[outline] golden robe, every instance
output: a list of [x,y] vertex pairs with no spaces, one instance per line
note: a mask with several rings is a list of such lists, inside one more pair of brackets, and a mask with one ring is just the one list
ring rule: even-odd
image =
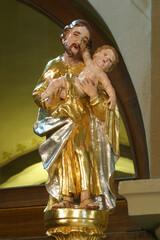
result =
[[[34,132],[40,136],[46,136],[47,140],[40,146],[39,150],[42,160],[44,168],[48,171],[48,179],[46,183],[47,190],[52,197],[58,201],[60,201],[63,195],[72,196],[78,198],[82,190],[88,190],[98,203],[101,209],[111,209],[115,207],[115,197],[112,190],[114,166],[119,154],[119,114],[117,106],[113,111],[108,109],[107,101],[108,97],[99,84],[98,89],[98,97],[91,99],[88,96],[84,97],[79,97],[77,90],[73,83],[74,76],[78,76],[85,66],[82,62],[75,65],[71,66],[63,62],[60,56],[50,61],[47,65],[36,87],[33,92],[33,97],[38,106],[40,107],[37,121],[34,126]],[[55,103],[50,110],[46,110],[41,98],[41,94],[48,86],[45,80],[50,73],[50,69],[54,73],[53,78],[58,78],[62,76],[66,76],[66,83],[67,95],[64,100],[59,97],[56,98]]]

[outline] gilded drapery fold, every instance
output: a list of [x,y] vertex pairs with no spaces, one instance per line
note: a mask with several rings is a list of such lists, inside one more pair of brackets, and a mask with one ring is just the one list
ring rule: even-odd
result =
[[[70,66],[63,62],[59,56],[58,58],[49,62],[37,86],[33,92],[33,96],[35,101],[40,108],[38,119],[34,126],[35,133],[41,136],[47,136],[47,139],[39,148],[44,168],[48,171],[48,179],[46,183],[47,190],[52,197],[59,201],[63,195],[73,195],[77,199],[82,190],[89,190],[99,203],[101,209],[110,209],[115,207],[115,197],[112,190],[112,182],[111,181],[115,163],[118,158],[119,152],[119,114],[117,106],[116,106],[115,110],[109,110],[107,103],[108,96],[100,87],[98,90],[98,97],[91,99],[87,96],[83,97],[79,97],[73,82],[74,76],[78,76],[83,69],[84,65],[82,62],[74,66]],[[42,109],[41,98],[41,94],[47,87],[45,79],[50,73],[52,78],[58,78],[62,76],[66,76],[67,92],[67,96],[64,100],[59,97],[52,108],[51,110]]]

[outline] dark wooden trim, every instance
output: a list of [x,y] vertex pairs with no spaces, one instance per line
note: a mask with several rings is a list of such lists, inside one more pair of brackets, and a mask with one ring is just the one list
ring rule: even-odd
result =
[[152,240],[154,239],[150,234],[145,231],[132,231],[134,232],[130,232],[114,233],[110,233],[106,234],[106,240],[136,240],[134,239],[139,240]]
[[48,200],[48,194],[46,190],[44,185],[42,186],[36,186],[22,187],[6,189],[0,189],[0,209],[13,208],[25,207],[38,206],[46,205]]
[[0,225],[0,238],[9,238],[32,237],[45,236],[46,229],[45,229],[43,221],[44,217],[43,215],[44,207],[40,206],[42,207],[30,207],[20,208],[6,209],[0,210],[0,220],[1,218]]
[[[45,206],[33,206],[35,207],[16,208],[4,209],[0,209],[0,238],[2,239],[9,238],[14,239],[12,238],[33,237],[37,237],[37,236],[41,237],[45,236],[46,228],[45,230],[44,223],[44,213],[43,213]],[[109,221],[106,233],[111,233],[131,231],[140,231],[140,227],[135,223],[133,221],[128,215],[127,206],[127,204],[125,200],[121,200],[117,201],[117,206],[114,213],[113,214],[109,216]]]
[[39,237],[23,237],[21,238],[22,237],[18,238],[20,237],[17,238],[12,239],[14,238],[10,239],[12,238],[7,239],[9,238],[5,239],[7,238],[1,240],[53,240],[53,238],[49,238],[48,236],[41,236]]
[[[40,206],[47,205],[48,199],[48,194],[46,190],[45,185],[40,185],[42,186],[35,186],[21,187],[4,189],[0,189],[0,209],[13,208],[25,207]],[[129,179],[128,178],[126,179],[117,179],[113,182],[115,182],[115,193],[117,200],[122,200],[124,199],[123,196],[119,195],[118,190],[119,185],[119,181],[133,180],[133,178]]]
[[[142,231],[123,232],[117,233],[106,233],[106,238],[103,240],[107,239],[106,240],[135,240],[135,239],[138,240],[152,240],[156,238],[154,238],[147,232],[142,230]],[[45,239],[49,240],[53,240],[53,238],[45,236],[41,237],[31,237],[27,238],[29,237],[22,238],[6,239],[7,240],[47,240]]]
[[[117,67],[113,72],[109,74],[113,85],[116,90],[120,111],[126,127],[129,138],[135,165],[136,175],[139,178],[149,178],[149,166],[147,146],[144,126],[140,108],[136,93],[127,69],[123,59],[119,51],[120,61]],[[79,18],[87,20],[90,24],[93,31],[93,51],[99,46],[105,44],[110,44],[115,47],[115,41],[110,31],[104,22],[102,23],[105,27],[104,32],[96,23],[100,18],[90,4],[90,9],[95,12],[95,19],[91,19],[89,15],[90,14],[86,15],[86,9],[81,7],[79,11],[78,6],[77,1],[61,0],[57,1],[49,0],[45,1],[41,0],[18,0],[29,5],[40,11],[50,18],[62,27],[74,20]],[[108,37],[106,34],[107,31]]]
[[[0,189],[0,209],[19,208],[23,207],[42,206],[47,205],[48,199],[48,194],[44,185],[40,186],[35,186],[21,187],[5,189]],[[119,180],[115,180],[115,193],[118,200],[124,199],[123,198],[122,196],[118,194],[118,190]]]

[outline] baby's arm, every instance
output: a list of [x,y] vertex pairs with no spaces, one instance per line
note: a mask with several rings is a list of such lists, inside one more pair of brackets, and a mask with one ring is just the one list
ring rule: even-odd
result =
[[91,64],[93,60],[92,59],[88,48],[84,48],[86,49],[82,52],[82,57],[84,61],[85,65],[87,65]]
[[109,104],[109,109],[114,109],[116,104],[116,96],[114,88],[113,88],[111,83],[106,73],[102,72],[101,72],[99,80],[102,84],[102,85],[107,93],[109,97],[108,101],[107,101]]
[[90,55],[89,49],[87,48],[83,51],[82,55],[85,65],[84,69],[83,70],[79,75],[78,78],[80,82],[84,81],[86,78],[89,79],[93,80],[94,82],[94,74],[96,74],[95,66],[93,61]]

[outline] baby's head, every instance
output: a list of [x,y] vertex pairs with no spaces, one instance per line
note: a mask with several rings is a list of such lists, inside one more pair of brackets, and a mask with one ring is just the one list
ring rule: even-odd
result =
[[101,69],[105,72],[107,72],[112,71],[114,67],[115,67],[119,60],[118,57],[117,51],[112,47],[108,45],[104,45],[104,46],[98,48],[95,52],[93,56],[93,59],[99,67]]

